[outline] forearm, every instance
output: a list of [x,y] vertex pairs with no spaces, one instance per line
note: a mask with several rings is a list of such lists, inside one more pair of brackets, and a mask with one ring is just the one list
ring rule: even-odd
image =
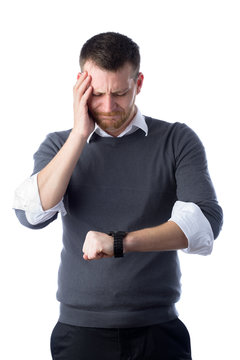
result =
[[[148,228],[128,233],[123,240],[123,253],[132,252],[139,252],[162,251],[167,251],[183,249],[188,247],[188,241],[183,232],[177,224],[169,220],[168,222],[156,227]],[[87,235],[83,247],[83,258],[86,260],[100,259],[104,257],[110,257],[114,256],[113,237],[107,234],[94,231],[90,231]]]
[[165,251],[178,250],[183,249],[188,247],[188,242],[187,238],[183,232],[177,224],[171,221],[165,223],[156,227],[148,228],[128,233],[124,240],[124,252],[140,252],[161,251]]
[[61,149],[48,165],[38,174],[38,183],[39,193],[43,210],[47,210],[55,206],[61,200],[64,195],[73,171],[89,135],[94,129],[95,123],[89,116],[87,103],[92,91],[91,78],[85,71],[82,75],[79,73],[78,79],[73,89],[74,106],[74,124],[73,129],[64,145]]
[[40,171],[38,175],[38,186],[40,198],[43,210],[47,210],[55,206],[61,200],[64,195],[69,182],[73,171],[80,156],[84,146],[86,144],[87,138],[79,135],[79,133],[72,131],[69,136],[67,140],[63,146],[56,155],[47,166]]

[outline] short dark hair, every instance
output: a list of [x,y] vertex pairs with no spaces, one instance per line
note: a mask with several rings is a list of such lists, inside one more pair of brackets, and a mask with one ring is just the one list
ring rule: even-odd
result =
[[95,63],[99,67],[105,70],[112,71],[116,71],[122,67],[126,62],[130,63],[133,67],[134,73],[133,77],[137,78],[139,72],[140,64],[140,56],[139,47],[133,40],[126,36],[119,33],[113,32],[104,32],[106,33],[101,33],[94,36],[88,40],[86,42],[83,46],[80,53],[79,61],[81,69],[83,69],[85,62],[89,60]]

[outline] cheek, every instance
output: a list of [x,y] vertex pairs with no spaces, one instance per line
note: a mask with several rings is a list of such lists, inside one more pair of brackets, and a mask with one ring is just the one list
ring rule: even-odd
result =
[[99,105],[100,102],[99,99],[92,97],[88,100],[88,106],[90,110],[92,110],[96,109]]
[[135,88],[133,89],[132,90],[128,97],[128,102],[131,104],[135,102],[136,94],[136,89]]
[[134,94],[130,94],[126,97],[120,98],[117,102],[122,108],[127,109],[132,107],[135,101],[135,97]]

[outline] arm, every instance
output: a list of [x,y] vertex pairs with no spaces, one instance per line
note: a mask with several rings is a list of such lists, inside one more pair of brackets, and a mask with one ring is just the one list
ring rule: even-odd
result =
[[[23,210],[25,213],[25,218],[28,223],[32,225],[36,225],[45,222],[53,217],[57,212],[61,212],[63,216],[67,213],[64,206],[63,199],[54,207],[46,211],[42,209],[38,188],[37,181],[38,172],[25,180],[15,191],[14,197],[13,208],[17,210]],[[20,221],[20,217],[18,216],[18,217]]]
[[[223,217],[223,213],[221,208],[218,203],[214,187],[209,173],[206,155],[204,147],[198,136],[186,124],[178,124],[173,135],[174,139],[173,142],[174,146],[175,162],[176,193],[178,202],[192,203],[198,206],[201,211],[201,215],[200,213],[193,216],[195,222],[197,222],[196,218],[203,214],[206,219],[209,223],[211,227],[213,235],[213,240],[217,238],[222,227]],[[177,212],[182,213],[183,209],[179,208]],[[193,223],[190,218],[191,227]]]
[[182,249],[184,253],[192,254],[207,255],[211,254],[213,248],[214,236],[211,225],[206,217],[201,210],[199,206],[191,202],[187,202],[177,201],[173,207],[171,216],[170,220],[176,223],[181,229],[184,233],[188,240],[188,248]]
[[49,218],[44,220],[41,220],[41,222],[32,224],[26,216],[26,212],[24,210],[16,209],[15,208],[15,212],[18,219],[21,224],[26,227],[30,229],[36,230],[41,229],[45,227],[55,220],[57,219],[58,213],[56,213]]
[[[142,229],[128,233],[124,239],[123,242],[124,253],[133,252],[167,251],[184,249],[188,247],[188,240],[183,232],[175,222],[169,221],[161,225],[155,227]],[[90,231],[86,237],[83,248],[83,258],[86,260],[100,259],[104,257],[113,257],[113,238],[105,233]]]
[[[136,252],[182,250],[187,253],[192,254],[208,255],[212,252],[214,237],[210,223],[196,204],[177,201],[173,208],[172,215],[169,221],[159,226],[144,229],[128,233],[123,242],[124,249],[124,253],[134,251]],[[113,256],[113,242],[112,238],[105,234],[91,231],[87,235],[83,249],[85,260],[96,259]]]
[[53,207],[60,202],[64,195],[74,169],[83,149],[88,137],[94,129],[94,121],[88,116],[88,107],[87,102],[92,92],[92,88],[90,84],[91,80],[90,76],[87,76],[87,73],[83,73],[79,78],[73,89],[74,105],[74,126],[66,142],[51,161],[38,173],[38,185],[39,193],[43,210],[47,210]]
[[183,232],[175,222],[169,221],[161,225],[154,227],[131,232],[125,237],[124,242],[124,250],[127,254],[127,252],[139,251],[143,252],[158,251],[165,251],[178,250],[183,249],[188,247],[188,242],[187,238]]
[[39,149],[34,156],[35,163],[33,175],[27,179],[16,189],[14,199],[13,207],[18,218],[21,224],[32,229],[39,229],[44,227],[56,219],[59,211],[65,216],[66,213],[62,199],[76,162],[79,157],[89,135],[94,130],[94,123],[89,117],[87,103],[89,97],[92,90],[90,83],[91,79],[86,73],[78,76],[78,80],[73,89],[74,107],[74,126],[67,140],[58,138],[55,134],[51,134],[47,137],[46,141],[42,143]]

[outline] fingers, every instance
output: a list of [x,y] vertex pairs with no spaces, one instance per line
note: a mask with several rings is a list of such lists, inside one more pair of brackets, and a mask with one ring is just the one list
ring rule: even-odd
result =
[[107,255],[102,252],[96,252],[96,248],[95,250],[94,247],[90,246],[83,249],[84,255],[83,253],[83,258],[86,260],[91,260],[102,259],[103,257],[107,257],[105,256]]
[[87,78],[88,74],[86,71],[82,73],[78,73],[77,77],[77,81],[75,85],[74,84],[74,89],[77,89],[86,78]]
[[90,84],[89,86],[82,96],[81,99],[81,100],[83,103],[83,105],[86,105],[89,98],[90,98],[92,91],[92,87]]
[[85,260],[89,260],[87,261],[101,259],[107,257],[111,257],[102,253],[99,254],[95,254],[91,255],[90,254],[86,255],[88,254],[83,254],[84,261]]
[[112,237],[107,235],[108,234],[93,231],[89,231],[86,236],[85,243],[84,241],[82,252],[83,250],[83,258],[86,260],[93,260],[100,259],[113,256],[113,241]]
[[89,88],[91,81],[92,80],[90,74],[89,76],[87,72],[82,73],[84,74],[78,74],[78,78],[76,83],[73,88],[74,94],[79,96],[80,99],[88,88]]
[[74,106],[83,106],[83,108],[86,108],[87,107],[87,103],[92,93],[91,78],[90,76],[86,76],[86,73],[85,75],[81,75],[77,81],[76,86],[75,84],[73,92],[74,100]]
[[[77,111],[79,104],[83,109],[87,107],[87,102],[91,95],[92,91],[91,80],[92,82],[91,76],[86,73],[88,72],[84,72],[83,74],[78,73],[78,78],[76,83],[73,88],[73,101],[74,107]],[[86,110],[87,109],[83,110],[86,111]]]

